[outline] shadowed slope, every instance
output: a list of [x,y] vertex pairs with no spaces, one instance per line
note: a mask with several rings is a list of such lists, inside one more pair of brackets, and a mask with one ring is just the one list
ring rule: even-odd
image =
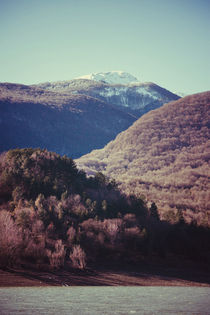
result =
[[0,144],[0,152],[13,148],[36,147],[46,148],[61,154],[66,154],[72,157],[78,157],[89,152],[95,148],[101,148],[123,130],[127,129],[136,119],[129,114],[123,112],[119,109],[98,99],[84,95],[77,95],[54,92],[24,85],[5,83],[0,85],[0,131],[1,135]]

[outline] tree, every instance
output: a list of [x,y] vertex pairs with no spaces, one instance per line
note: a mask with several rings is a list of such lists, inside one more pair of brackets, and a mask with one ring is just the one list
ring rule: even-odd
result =
[[182,210],[179,208],[178,207],[177,214],[178,223],[182,225],[186,223],[185,222]]
[[80,246],[81,245],[75,245],[73,248],[73,250],[71,254],[70,253],[70,258],[72,262],[73,267],[80,269],[85,269],[86,265],[86,255],[84,251]]
[[102,202],[102,209],[105,213],[107,210],[107,205],[108,207],[107,203],[107,202],[108,201],[104,200]]
[[16,225],[15,224],[9,212],[1,209],[0,214],[0,264],[3,268],[4,267],[11,265],[16,262],[18,260],[21,248],[22,242],[20,231]]
[[55,243],[55,250],[53,253],[51,250],[47,250],[47,255],[49,259],[50,264],[53,269],[59,269],[64,266],[65,260],[66,250],[63,244],[61,239],[57,239]]
[[157,206],[156,205],[153,201],[150,208],[150,216],[159,221],[160,219]]

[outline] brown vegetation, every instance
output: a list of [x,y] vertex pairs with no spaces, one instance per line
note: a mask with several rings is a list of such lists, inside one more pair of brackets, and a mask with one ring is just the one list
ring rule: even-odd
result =
[[94,103],[98,101],[90,96],[84,95],[80,95],[50,91],[41,89],[41,88],[34,86],[30,86],[18,84],[6,83],[2,83],[0,86],[0,101],[2,102],[24,104],[31,103],[47,105],[57,108],[55,107],[61,108],[67,105],[69,110],[79,112],[81,111],[76,109],[80,104],[85,102],[86,100],[90,100]]
[[209,168],[210,146],[209,118],[210,100],[210,92],[207,92],[198,94],[191,95],[177,101],[166,104],[162,107],[143,116],[126,131],[117,136],[115,140],[111,142],[102,150],[96,150],[76,161],[78,167],[84,170],[89,174],[93,174],[97,171],[101,171],[107,176],[116,180],[121,183],[121,189],[128,194],[133,193],[138,196],[144,195],[148,201],[153,200],[157,205],[162,218],[172,222],[178,222],[181,214],[188,223],[195,222],[199,225],[210,225],[210,172]]
[[114,265],[127,266],[127,265],[136,266],[144,260],[152,261],[156,256],[163,260],[171,256],[180,261],[187,259],[209,263],[210,257],[209,244],[210,230],[203,227],[198,227],[194,224],[186,225],[180,212],[178,223],[173,225],[165,221],[161,221],[155,203],[148,207],[142,199],[135,196],[122,194],[119,190],[114,180],[110,181],[101,173],[89,178],[82,172],[77,169],[73,160],[64,156],[62,157],[46,150],[34,149],[18,149],[9,151],[0,156],[0,267],[21,266],[35,268],[39,270],[54,270],[74,268],[83,269],[92,266],[102,266],[110,262]]

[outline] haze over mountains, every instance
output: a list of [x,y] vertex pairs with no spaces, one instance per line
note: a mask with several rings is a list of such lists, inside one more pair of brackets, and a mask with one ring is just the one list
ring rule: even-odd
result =
[[80,157],[94,149],[101,148],[110,141],[114,139],[121,131],[125,130],[137,119],[144,113],[153,108],[160,107],[163,103],[180,98],[178,96],[152,83],[139,83],[136,78],[129,74],[123,72],[116,71],[108,73],[93,74],[85,78],[66,81],[29,86],[17,84],[5,83],[0,83],[0,131],[2,135],[0,142],[0,152],[13,148],[36,147],[45,148],[63,155],[66,154],[74,158]]
[[185,97],[182,99],[166,104],[160,108],[148,113],[135,122],[129,129],[121,133],[102,150],[96,150],[82,157],[76,161],[78,167],[84,170],[89,174],[94,174],[97,170],[121,183],[121,187],[126,193],[144,194],[148,200],[154,200],[162,214],[162,217],[171,220],[176,220],[176,215],[178,211],[182,211],[185,218],[189,223],[194,220],[202,225],[210,219],[210,171],[209,167],[210,147],[210,133],[209,129],[210,113],[210,92],[206,92]]

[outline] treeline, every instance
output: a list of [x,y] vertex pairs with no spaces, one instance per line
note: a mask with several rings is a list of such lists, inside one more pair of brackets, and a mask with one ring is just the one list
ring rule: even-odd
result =
[[2,154],[0,158],[0,266],[4,267],[12,265],[32,265],[38,268],[54,268],[73,267],[83,269],[87,266],[92,266],[109,262],[138,264],[142,259],[152,259],[155,255],[164,258],[169,255],[173,255],[206,261],[210,258],[209,247],[210,234],[209,229],[185,224],[181,211],[178,215],[177,224],[172,225],[165,221],[160,221],[158,210],[155,204],[147,205],[143,198],[138,198],[132,195],[127,196],[121,193],[114,180],[110,181],[101,173],[97,173],[94,177],[87,177],[84,172],[78,170],[73,160],[65,156],[62,157],[54,153],[39,149],[15,149]]

